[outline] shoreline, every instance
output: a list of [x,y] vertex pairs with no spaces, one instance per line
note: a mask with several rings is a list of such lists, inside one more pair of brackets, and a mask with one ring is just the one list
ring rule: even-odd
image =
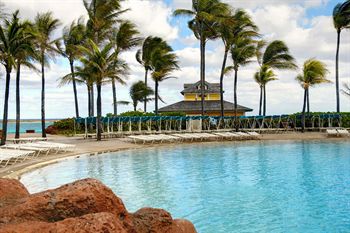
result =
[[[75,151],[61,154],[55,154],[30,160],[7,167],[9,168],[0,169],[0,177],[5,178],[10,178],[20,180],[21,176],[34,170],[70,159],[80,158],[82,156],[94,156],[103,154],[128,150],[137,150],[148,149],[154,147],[167,147],[180,145],[177,143],[147,144],[135,144],[124,138],[112,138],[98,142],[93,139],[85,139],[74,137],[59,136],[53,135],[49,135],[49,140],[55,142],[67,143],[76,145]],[[349,138],[333,138],[327,137],[327,134],[318,132],[298,133],[300,132],[287,132],[289,133],[275,134],[263,134],[260,140],[255,140],[233,141],[228,140],[210,141],[183,142],[184,145],[199,145],[203,143],[207,144],[212,143],[241,143],[250,142],[254,143],[264,141],[274,142],[299,141],[305,140],[310,141],[326,140],[329,141],[346,141],[350,142]]]

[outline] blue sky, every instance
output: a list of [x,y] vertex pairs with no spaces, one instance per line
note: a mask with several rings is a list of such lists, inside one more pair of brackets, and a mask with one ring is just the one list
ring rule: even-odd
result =
[[[336,35],[332,23],[331,15],[334,6],[341,1],[333,0],[236,0],[226,0],[233,7],[246,9],[255,21],[267,42],[278,39],[286,42],[300,66],[308,58],[314,57],[324,61],[327,65],[330,71],[328,78],[334,82],[334,62]],[[138,27],[143,36],[154,35],[162,37],[172,45],[179,58],[181,69],[173,74],[179,78],[175,80],[169,80],[160,84],[160,92],[167,105],[182,100],[181,90],[184,83],[199,81],[199,55],[198,42],[191,32],[187,27],[187,18],[173,18],[172,13],[175,8],[189,8],[191,0],[130,0],[125,2],[124,7],[132,9],[123,17],[134,22]],[[301,110],[303,92],[295,78],[299,71],[277,71],[279,80],[272,82],[267,87],[268,114],[275,114],[292,113]],[[47,118],[54,118],[70,117],[74,115],[74,109],[72,87],[68,86],[58,88],[58,79],[68,73],[69,69],[67,61],[62,58],[57,58],[47,71]],[[33,18],[37,12],[51,11],[66,25],[85,13],[81,0],[2,0],[9,12],[19,8],[23,17]],[[22,118],[40,118],[40,75],[30,70],[24,70],[22,85]],[[252,77],[258,65],[254,62],[240,70],[238,88],[238,103],[254,109],[253,114],[257,114],[259,90]],[[333,83],[311,89],[311,111],[331,111],[335,109],[335,89]],[[211,82],[217,82],[221,65],[223,48],[221,42],[217,40],[208,42],[206,54],[207,62],[206,79]],[[143,68],[135,61],[135,51],[131,51],[124,54],[124,58],[133,70],[127,80],[128,86],[118,85],[118,91],[117,95],[119,100],[129,100],[128,91],[130,84],[143,79]],[[348,30],[342,34],[340,62],[340,72],[341,82],[350,82],[350,34]],[[110,85],[105,85],[103,89],[103,113],[112,112],[112,93]],[[79,86],[79,100],[82,116],[87,114],[86,86]],[[233,101],[233,88],[232,75],[225,78],[225,100]],[[14,79],[12,79],[10,99],[9,117],[14,119],[15,113]],[[350,101],[343,95],[341,99],[343,111],[350,111]],[[120,111],[132,110],[132,106],[120,106]],[[0,79],[0,93],[3,93],[4,79]],[[4,95],[0,95],[1,115]],[[155,104],[150,103],[150,110]],[[59,35],[61,30],[55,34]]]

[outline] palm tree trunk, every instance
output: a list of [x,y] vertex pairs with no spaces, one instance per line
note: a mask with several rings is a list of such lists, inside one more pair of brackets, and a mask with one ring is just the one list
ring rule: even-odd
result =
[[201,115],[204,116],[205,112],[204,106],[205,100],[204,88],[205,80],[205,40],[203,37],[202,30],[203,32],[203,23],[201,23],[200,34],[200,77],[201,95]]
[[310,99],[309,101],[310,97],[309,94],[309,90],[308,88],[307,95],[307,113],[309,116],[310,112]]
[[263,116],[266,116],[266,87],[264,84],[263,89]]
[[307,92],[308,92],[306,88],[304,91],[304,100],[303,104],[302,117],[302,132],[306,131],[305,130],[305,114],[306,106],[307,96]]
[[114,114],[116,117],[117,113],[117,104],[116,89],[115,80],[116,79],[112,78],[112,84],[113,100],[113,106]]
[[79,107],[78,103],[77,90],[75,77],[74,66],[74,61],[70,61],[70,66],[72,77],[73,91],[74,95],[75,105],[76,118],[79,118]]
[[88,116],[91,117],[92,116],[91,111],[91,88],[88,84],[87,86],[88,98]]
[[262,112],[262,106],[263,92],[263,86],[260,86],[260,93],[259,108],[259,116],[261,116]]
[[[147,88],[148,74],[148,68],[145,68],[145,79],[144,83],[145,81],[145,85]],[[147,110],[147,101],[146,100],[147,96],[144,100],[144,111],[146,114]]]
[[94,109],[95,111],[94,106],[94,87],[95,86],[91,85],[91,91],[90,89],[91,93],[91,114],[92,116],[96,115],[93,113],[95,113]]
[[20,68],[21,64],[19,60],[17,63],[16,84],[16,127],[15,138],[18,139],[20,138]]
[[96,124],[97,130],[97,141],[100,141],[101,139],[102,130],[101,125],[102,108],[101,93],[101,84],[97,84],[97,105],[97,126]]
[[157,78],[155,81],[155,114],[158,115],[158,90],[159,84]]
[[45,76],[44,59],[44,54],[42,54],[41,57],[42,59],[41,64],[42,82],[41,99],[41,117],[42,133],[42,137],[46,138],[46,134],[45,127],[46,129],[45,120]]
[[339,57],[340,39],[341,31],[339,28],[337,31],[337,41],[336,58],[336,109],[339,114],[340,111],[340,106],[339,89]]
[[227,57],[228,53],[228,48],[225,48],[225,50],[222,66],[220,77],[220,96],[221,112],[221,117],[224,117],[224,105],[223,82],[224,74],[226,66]]
[[0,145],[4,145],[6,144],[7,134],[8,113],[8,104],[9,96],[10,82],[10,78],[11,70],[7,68],[6,69],[6,78],[4,104],[3,118],[2,125],[2,134],[1,141]]
[[234,106],[235,122],[235,128],[238,133],[239,127],[238,123],[237,108],[237,90],[238,74],[238,68],[235,68],[234,71],[235,71],[234,78]]
[[134,111],[136,111],[137,107],[137,102],[134,102],[133,105]]

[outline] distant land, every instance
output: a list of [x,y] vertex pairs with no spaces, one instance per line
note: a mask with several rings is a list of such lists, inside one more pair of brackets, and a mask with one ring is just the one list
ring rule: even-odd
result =
[[[37,123],[41,122],[41,119],[21,119],[21,123]],[[57,121],[62,119],[46,119],[46,122],[52,122]],[[9,123],[13,123],[17,121],[14,119],[9,119],[8,121]],[[0,121],[2,124],[2,118]]]

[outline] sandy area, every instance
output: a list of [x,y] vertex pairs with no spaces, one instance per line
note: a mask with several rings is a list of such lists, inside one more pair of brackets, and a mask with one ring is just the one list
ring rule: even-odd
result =
[[[59,142],[76,145],[76,150],[73,152],[37,157],[39,158],[32,159],[4,168],[0,168],[0,177],[18,178],[23,174],[32,170],[67,159],[71,159],[75,157],[79,157],[80,155],[87,154],[92,155],[101,153],[132,149],[141,149],[146,147],[165,146],[167,144],[156,145],[145,145],[132,143],[124,138],[116,138],[108,139],[98,142],[93,139],[89,139],[85,140],[77,137],[67,137],[63,136],[49,135],[48,137],[51,142]],[[270,134],[263,134],[260,140],[347,140],[350,142],[349,138],[328,138],[326,133],[316,132],[305,133],[291,132],[286,133]],[[40,134],[23,134],[22,137],[40,137]],[[14,137],[13,135],[9,135],[9,139]],[[197,142],[200,143],[207,143],[205,142]]]

